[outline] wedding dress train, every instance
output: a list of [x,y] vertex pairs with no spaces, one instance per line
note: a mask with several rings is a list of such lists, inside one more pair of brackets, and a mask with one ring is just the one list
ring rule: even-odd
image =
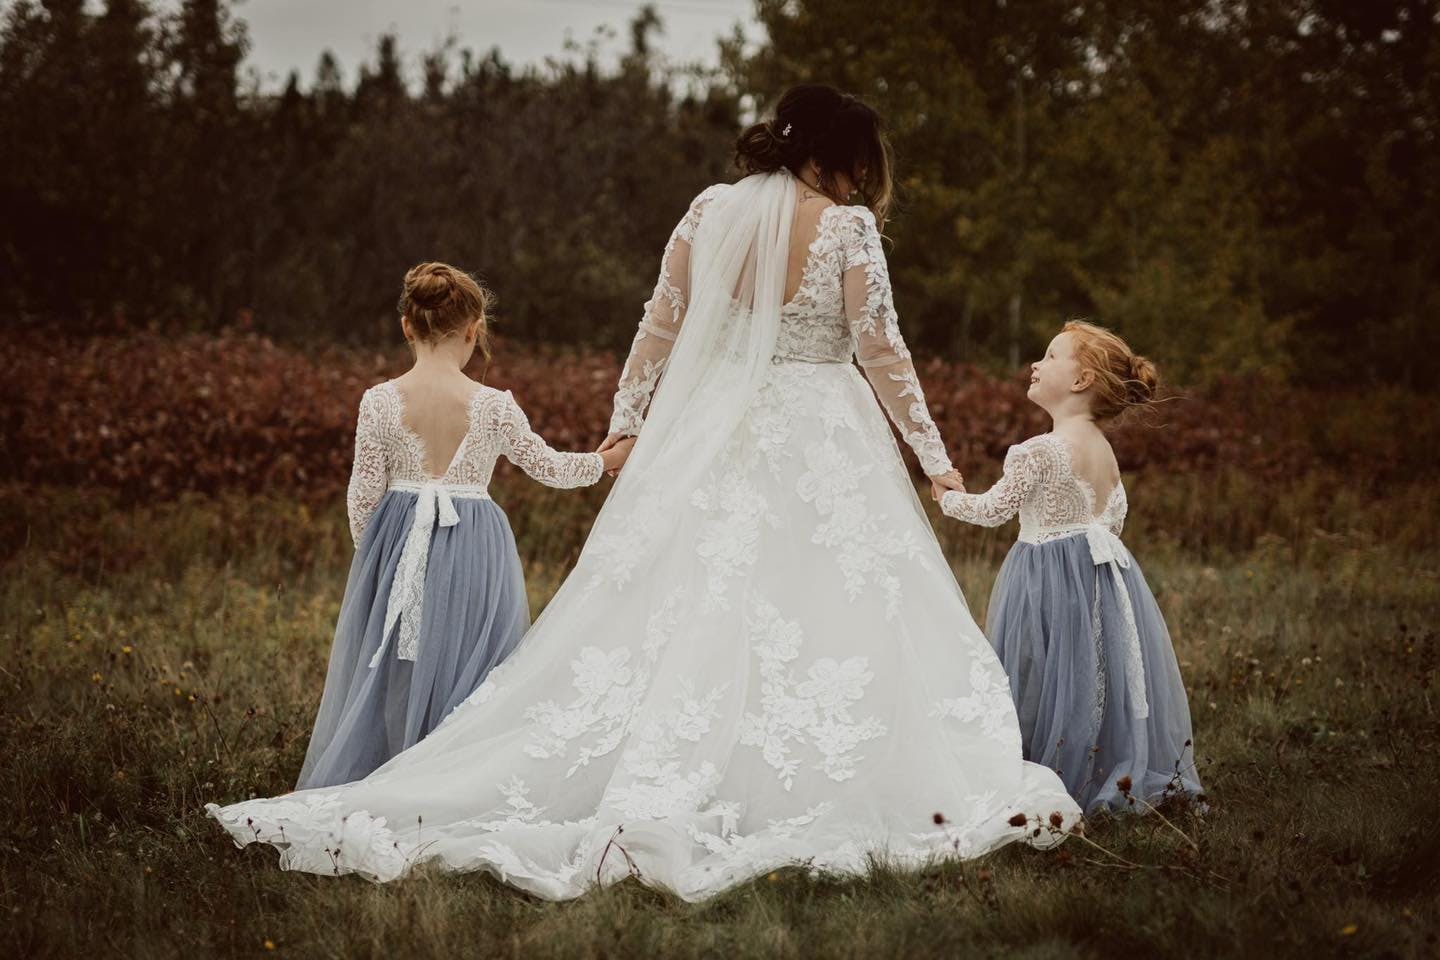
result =
[[1080,814],[1054,771],[1022,760],[1020,734],[1006,676],[970,613],[921,507],[881,408],[886,408],[932,475],[950,469],[896,322],[875,220],[863,208],[831,207],[821,218],[798,295],[781,304],[796,188],[789,174],[777,172],[706,190],[675,230],[617,397],[615,429],[644,429],[572,572],[516,652],[425,739],[358,782],[208,809],[239,844],[272,843],[286,868],[390,880],[427,861],[446,870],[486,870],[545,899],[575,898],[592,885],[632,876],[695,901],[786,863],[841,873],[863,873],[875,857],[913,867],[943,856],[973,857],[1008,842],[1055,843]]

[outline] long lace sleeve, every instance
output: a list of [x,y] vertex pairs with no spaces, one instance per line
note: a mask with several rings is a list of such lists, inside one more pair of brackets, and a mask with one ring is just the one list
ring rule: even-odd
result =
[[1117,537],[1121,536],[1128,511],[1128,498],[1123,483],[1120,483],[1118,490],[1113,496],[1112,502],[1105,508],[1103,521],[1107,529]]
[[855,207],[846,238],[843,283],[845,310],[855,344],[856,356],[877,396],[904,439],[915,452],[925,473],[933,477],[952,470],[952,464],[928,408],[909,351],[900,332],[881,238],[872,213],[865,208]]
[[941,510],[947,516],[966,522],[983,526],[998,526],[1015,516],[1031,493],[1044,480],[1045,470],[1044,458],[1025,443],[1010,448],[1006,455],[1002,477],[984,495],[948,491],[940,499]]
[[689,291],[689,272],[691,245],[705,207],[725,185],[709,187],[693,200],[686,214],[673,230],[664,250],[659,276],[651,298],[645,303],[643,315],[622,373],[614,400],[610,432],[631,435],[638,434],[645,417],[645,411],[662,374],[683,320]]
[[347,510],[353,542],[358,546],[365,528],[384,495],[388,485],[388,470],[382,434],[380,411],[374,391],[368,389],[361,399],[357,423],[353,466],[347,490]]
[[496,394],[485,410],[488,432],[497,439],[502,454],[532,478],[550,487],[571,488],[592,485],[603,475],[604,463],[601,454],[556,451],[532,429],[526,416],[509,391]]

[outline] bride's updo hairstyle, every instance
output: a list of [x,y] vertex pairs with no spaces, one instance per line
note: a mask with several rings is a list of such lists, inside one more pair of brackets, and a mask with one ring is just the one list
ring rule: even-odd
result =
[[735,165],[747,175],[787,169],[798,177],[812,158],[819,167],[819,185],[829,196],[838,197],[834,176],[839,172],[849,176],[882,226],[891,205],[892,193],[889,148],[878,113],[858,98],[827,84],[800,84],[788,88],[778,101],[773,118],[749,126],[738,138],[735,150]]
[[400,314],[409,321],[410,328],[415,338],[428,344],[435,344],[461,332],[469,324],[478,318],[481,322],[477,337],[477,347],[485,358],[489,358],[488,312],[492,298],[488,291],[470,275],[448,264],[437,262],[425,262],[414,267],[405,274],[403,290],[398,306]]
[[1063,326],[1062,331],[1073,335],[1077,363],[1094,376],[1092,412],[1097,420],[1111,420],[1132,409],[1146,407],[1158,401],[1159,373],[1153,362],[1135,353],[1123,339],[1103,327],[1083,321],[1071,320]]

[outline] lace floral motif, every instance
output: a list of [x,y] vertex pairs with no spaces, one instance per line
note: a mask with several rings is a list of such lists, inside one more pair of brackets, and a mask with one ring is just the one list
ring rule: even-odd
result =
[[712,761],[704,761],[694,767],[686,767],[680,755],[680,741],[698,743],[711,729],[712,723],[720,717],[720,706],[728,684],[712,686],[704,696],[697,696],[692,680],[680,680],[681,693],[675,696],[676,705],[671,709],[654,713],[641,725],[632,730],[620,764],[629,778],[607,790],[604,802],[631,819],[660,819],[698,810],[710,799],[721,778],[721,772]]
[[734,459],[728,459],[722,473],[708,485],[697,489],[691,497],[691,505],[714,516],[703,525],[696,549],[709,574],[704,607],[706,611],[728,606],[727,581],[754,564],[757,558],[761,524],[778,526],[779,518],[769,506],[764,496],[747,475],[746,465]]
[[940,718],[951,718],[967,724],[979,721],[981,732],[988,737],[995,737],[1018,750],[1022,747],[1019,730],[1016,724],[1010,688],[1003,671],[994,665],[977,660],[971,663],[969,680],[971,689],[969,695],[939,700],[931,709],[930,716]]
[[383,384],[365,391],[359,404],[352,471],[347,490],[347,512],[353,541],[358,547],[364,530],[384,495],[389,483],[388,461],[392,458],[387,451],[393,450],[397,453],[396,460],[422,460],[410,446],[408,431],[396,432],[392,426],[401,422],[397,393]]
[[[481,386],[473,393],[467,413],[468,429],[441,481],[449,485],[488,487],[497,457],[504,456],[539,482],[556,487],[576,487],[596,483],[603,473],[603,460],[598,454],[557,452],[532,430],[525,415],[509,392]],[[403,396],[392,380],[367,389],[360,402],[356,436],[355,457],[346,498],[353,539],[358,544],[365,528],[389,486],[395,482],[423,483],[435,480],[427,471],[425,443],[405,424]]]
[[[837,431],[856,432],[864,430],[853,401],[846,397],[843,378],[820,376],[813,364],[775,364],[747,413],[744,424],[719,459],[720,464],[690,496],[690,505],[708,515],[701,527],[696,551],[707,572],[707,591],[701,607],[706,612],[729,607],[729,583],[754,566],[764,530],[782,527],[781,511],[759,484],[766,468],[772,478],[781,479],[785,462],[799,454],[806,468],[795,481],[795,493],[802,502],[813,504],[820,518],[810,541],[829,548],[852,600],[860,598],[868,588],[879,586],[885,598],[888,618],[900,613],[902,592],[896,564],[901,560],[916,560],[922,567],[929,566],[912,531],[895,531],[887,516],[872,509],[861,491],[862,480],[879,467],[875,461],[853,462],[836,439]],[[794,415],[806,393],[820,393],[818,408],[825,436],[794,449]],[[619,552],[619,542],[603,544],[606,553]],[[894,447],[882,430],[875,443]]]
[[836,206],[823,211],[817,225],[817,233],[808,251],[799,286],[795,294],[782,309],[782,322],[778,332],[775,354],[777,359],[813,362],[849,362],[854,351],[852,332],[847,317],[840,279],[845,266],[844,249],[848,228],[843,208]]
[[[807,256],[797,294],[783,306],[775,351],[775,360],[844,363],[857,356],[880,401],[928,475],[939,475],[952,467],[928,407],[910,356],[900,331],[880,235],[872,213],[863,207],[835,206],[823,211]],[[690,244],[707,204],[725,187],[719,184],[699,194],[667,243],[654,296],[648,301],[615,396],[610,432],[637,434],[680,327],[687,297]]]
[[733,805],[720,810],[722,820],[719,833],[705,832],[692,825],[690,829],[691,838],[712,853],[724,855],[728,860],[745,864],[752,870],[762,865],[777,865],[784,862],[786,858],[766,858],[766,847],[773,848],[775,841],[792,839],[804,828],[831,812],[833,804],[823,802],[807,809],[802,815],[768,821],[763,831],[745,835],[736,832],[738,820]]
[[719,461],[720,465],[690,496],[690,505],[708,515],[703,524],[696,550],[707,571],[707,592],[701,608],[707,612],[729,607],[728,582],[755,564],[762,528],[779,528],[781,519],[757,484],[762,461],[774,478],[781,478],[784,462],[792,455],[793,417],[805,381],[815,371],[810,366],[775,368],[759,389],[740,431],[729,442]]
[[693,200],[686,214],[674,229],[665,247],[655,290],[644,306],[643,317],[635,337],[615,395],[610,432],[633,435],[639,432],[651,397],[662,374],[682,324],[689,291],[689,265],[690,249],[705,207],[728,186],[718,183],[706,189]]
[[[643,422],[643,413],[657,385],[668,358],[664,357],[648,360],[637,357],[634,362],[636,367],[634,374],[627,365],[614,398],[614,410],[609,432],[633,435],[637,434]],[[647,336],[643,327],[637,334],[635,347],[639,346],[638,341]]]
[[500,790],[512,812],[507,819],[510,822],[519,822],[526,823],[536,821],[544,811],[544,808],[538,807],[529,799],[528,790],[525,783],[517,776],[513,776],[508,780],[500,785]]
[[1010,448],[1006,456],[1002,478],[984,495],[949,491],[941,498],[941,510],[948,516],[977,525],[998,526],[1019,513],[1021,522],[1021,540],[1034,543],[1073,535],[1079,531],[1070,528],[1097,523],[1118,537],[1123,527],[1126,510],[1126,499],[1123,484],[1116,484],[1098,517],[1095,511],[1095,493],[1089,484],[1073,470],[1067,442],[1054,434],[1042,434]]
[[567,779],[596,758],[612,753],[626,737],[634,715],[648,690],[655,664],[675,629],[675,614],[684,592],[678,588],[649,619],[641,658],[633,664],[629,647],[605,651],[593,646],[583,647],[571,665],[577,697],[564,707],[552,700],[535,704],[527,709],[524,716],[532,723],[531,743],[526,746],[526,754],[537,759],[568,758],[574,746],[574,760],[564,774]]
[[929,411],[909,351],[901,335],[881,238],[872,213],[862,207],[842,207],[846,230],[843,249],[843,275],[844,301],[858,359],[887,413],[919,460],[925,474],[933,476],[949,472],[951,464],[943,442]]
[[902,595],[901,581],[896,571],[896,559],[910,559],[927,566],[912,531],[899,532],[884,526],[885,517],[876,515],[868,507],[859,481],[871,471],[873,464],[858,465],[849,461],[834,442],[807,446],[805,453],[808,470],[800,477],[797,492],[802,500],[812,503],[823,518],[812,536],[812,542],[830,548],[844,577],[848,594],[853,599],[860,597],[873,579],[885,595],[887,620],[900,614]]
[[579,696],[563,707],[553,701],[538,702],[526,712],[526,718],[533,722],[532,740],[525,753],[536,759],[567,757],[572,741],[583,737],[591,741],[579,748],[575,760],[564,775],[568,778],[594,758],[607,754],[617,747],[625,735],[632,714],[639,703],[649,679],[648,672],[635,670],[630,664],[630,652],[626,647],[604,652],[597,647],[584,647],[570,665],[574,675],[573,685]]
[[[477,395],[478,413],[475,419],[480,437],[493,437],[498,451],[532,478],[547,486],[562,488],[571,488],[591,485],[597,482],[603,473],[604,459],[597,453],[571,453],[554,451],[531,427],[529,421],[508,390],[502,393],[491,390]],[[472,481],[456,480],[467,484]]]
[[839,661],[827,657],[813,661],[802,681],[795,678],[789,664],[798,658],[804,637],[799,623],[784,620],[775,606],[764,598],[755,597],[746,615],[746,629],[757,657],[762,680],[761,713],[745,713],[740,734],[741,744],[758,747],[787,790],[792,788],[801,763],[793,754],[792,744],[811,747],[818,757],[813,766],[836,782],[851,778],[863,757],[854,752],[860,744],[886,734],[885,725],[874,716],[856,720],[851,711],[863,698],[866,686],[873,678],[867,658],[858,656]]

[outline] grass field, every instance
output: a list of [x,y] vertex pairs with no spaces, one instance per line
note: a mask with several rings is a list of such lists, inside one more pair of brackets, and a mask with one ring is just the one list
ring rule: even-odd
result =
[[[302,758],[351,549],[338,502],[322,510],[267,496],[192,497],[136,507],[87,489],[0,488],[0,669],[3,751],[0,899],[6,956],[497,956],[532,957],[703,956],[1425,956],[1440,950],[1440,725],[1434,693],[1440,601],[1440,511],[1433,483],[1365,490],[1341,475],[1261,485],[1238,474],[1167,478],[1148,472],[1131,483],[1133,519],[1126,533],[1168,615],[1195,714],[1198,757],[1212,807],[1209,814],[1099,822],[1052,854],[1011,847],[979,861],[841,882],[784,870],[701,905],[687,905],[629,882],[564,905],[536,901],[483,877],[424,874],[390,886],[280,872],[268,847],[238,851],[202,813],[202,804],[288,790]],[[537,611],[572,561],[600,495],[546,491],[504,475],[496,495],[512,517]],[[940,534],[978,618],[1012,530],[980,531],[945,522]]]

